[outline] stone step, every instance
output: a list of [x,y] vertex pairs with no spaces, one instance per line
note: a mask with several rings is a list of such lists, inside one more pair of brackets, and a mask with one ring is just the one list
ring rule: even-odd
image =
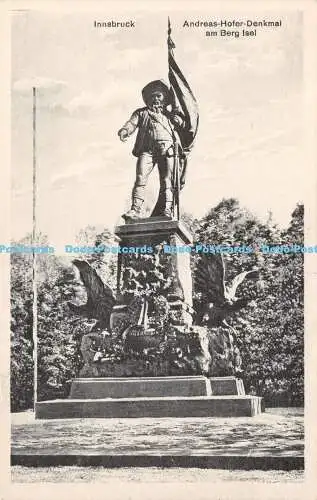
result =
[[36,404],[35,414],[37,419],[82,418],[135,418],[150,417],[154,418],[169,417],[224,417],[253,416],[261,413],[261,398],[254,396],[200,396],[196,397],[171,397],[139,398],[101,399],[77,399],[59,400],[40,402]]
[[210,383],[211,387],[211,394],[216,396],[217,395],[245,395],[245,391],[243,381],[242,379],[239,379],[233,376],[228,376],[224,377],[213,377],[209,378]]
[[179,396],[183,397],[211,395],[211,388],[209,380],[205,377],[201,376],[176,376],[174,377],[145,377],[99,378],[81,378],[73,379],[69,399],[76,399],[131,398],[144,397],[168,397]]
[[207,378],[203,376],[170,376],[166,377],[150,377],[90,378],[79,378],[73,379],[69,399],[92,399],[115,398],[156,397],[179,396],[183,397],[200,396],[245,395],[243,381],[232,376]]

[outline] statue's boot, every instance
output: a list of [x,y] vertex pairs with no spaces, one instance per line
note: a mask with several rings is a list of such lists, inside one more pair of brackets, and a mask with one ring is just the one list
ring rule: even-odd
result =
[[165,200],[163,214],[165,216],[171,218],[173,217],[173,193],[171,189],[166,189],[164,195],[165,193]]
[[140,218],[142,206],[144,201],[142,198],[139,198],[135,196],[133,196],[132,204],[131,209],[122,216],[125,220],[132,219],[136,219]]
[[173,202],[166,202],[165,207],[163,213],[164,216],[171,218],[173,217]]

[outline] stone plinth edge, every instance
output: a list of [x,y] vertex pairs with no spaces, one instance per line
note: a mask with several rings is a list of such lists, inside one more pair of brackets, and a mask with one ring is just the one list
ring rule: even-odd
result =
[[86,399],[58,400],[42,402],[37,402],[35,410],[36,419],[84,418],[143,418],[147,417],[154,418],[177,417],[243,417],[247,416],[251,417],[261,413],[261,398],[254,396],[201,396],[198,397],[132,398],[110,399],[98,399],[90,400]]
[[141,219],[135,222],[123,225],[116,226],[115,233],[121,240],[128,239],[132,237],[153,236],[157,236],[161,235],[163,237],[166,235],[174,234],[178,235],[185,244],[192,244],[193,240],[192,234],[182,221],[178,221],[159,217],[152,217],[154,218]]

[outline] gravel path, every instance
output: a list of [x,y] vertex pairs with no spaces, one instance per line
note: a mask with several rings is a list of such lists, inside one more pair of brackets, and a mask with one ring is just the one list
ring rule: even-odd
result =
[[118,455],[132,454],[149,455],[171,454],[184,455],[222,455],[267,456],[304,456],[304,438],[303,409],[270,409],[266,412],[255,417],[223,418],[155,418],[121,419],[85,419],[35,420],[32,411],[12,415],[12,453],[53,454],[95,454]]

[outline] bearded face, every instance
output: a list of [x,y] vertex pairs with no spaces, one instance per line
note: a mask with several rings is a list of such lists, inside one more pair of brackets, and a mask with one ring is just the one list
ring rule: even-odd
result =
[[163,93],[159,91],[153,91],[151,95],[150,100],[149,107],[153,112],[158,113],[162,113],[164,109],[166,100],[165,101],[165,97]]

